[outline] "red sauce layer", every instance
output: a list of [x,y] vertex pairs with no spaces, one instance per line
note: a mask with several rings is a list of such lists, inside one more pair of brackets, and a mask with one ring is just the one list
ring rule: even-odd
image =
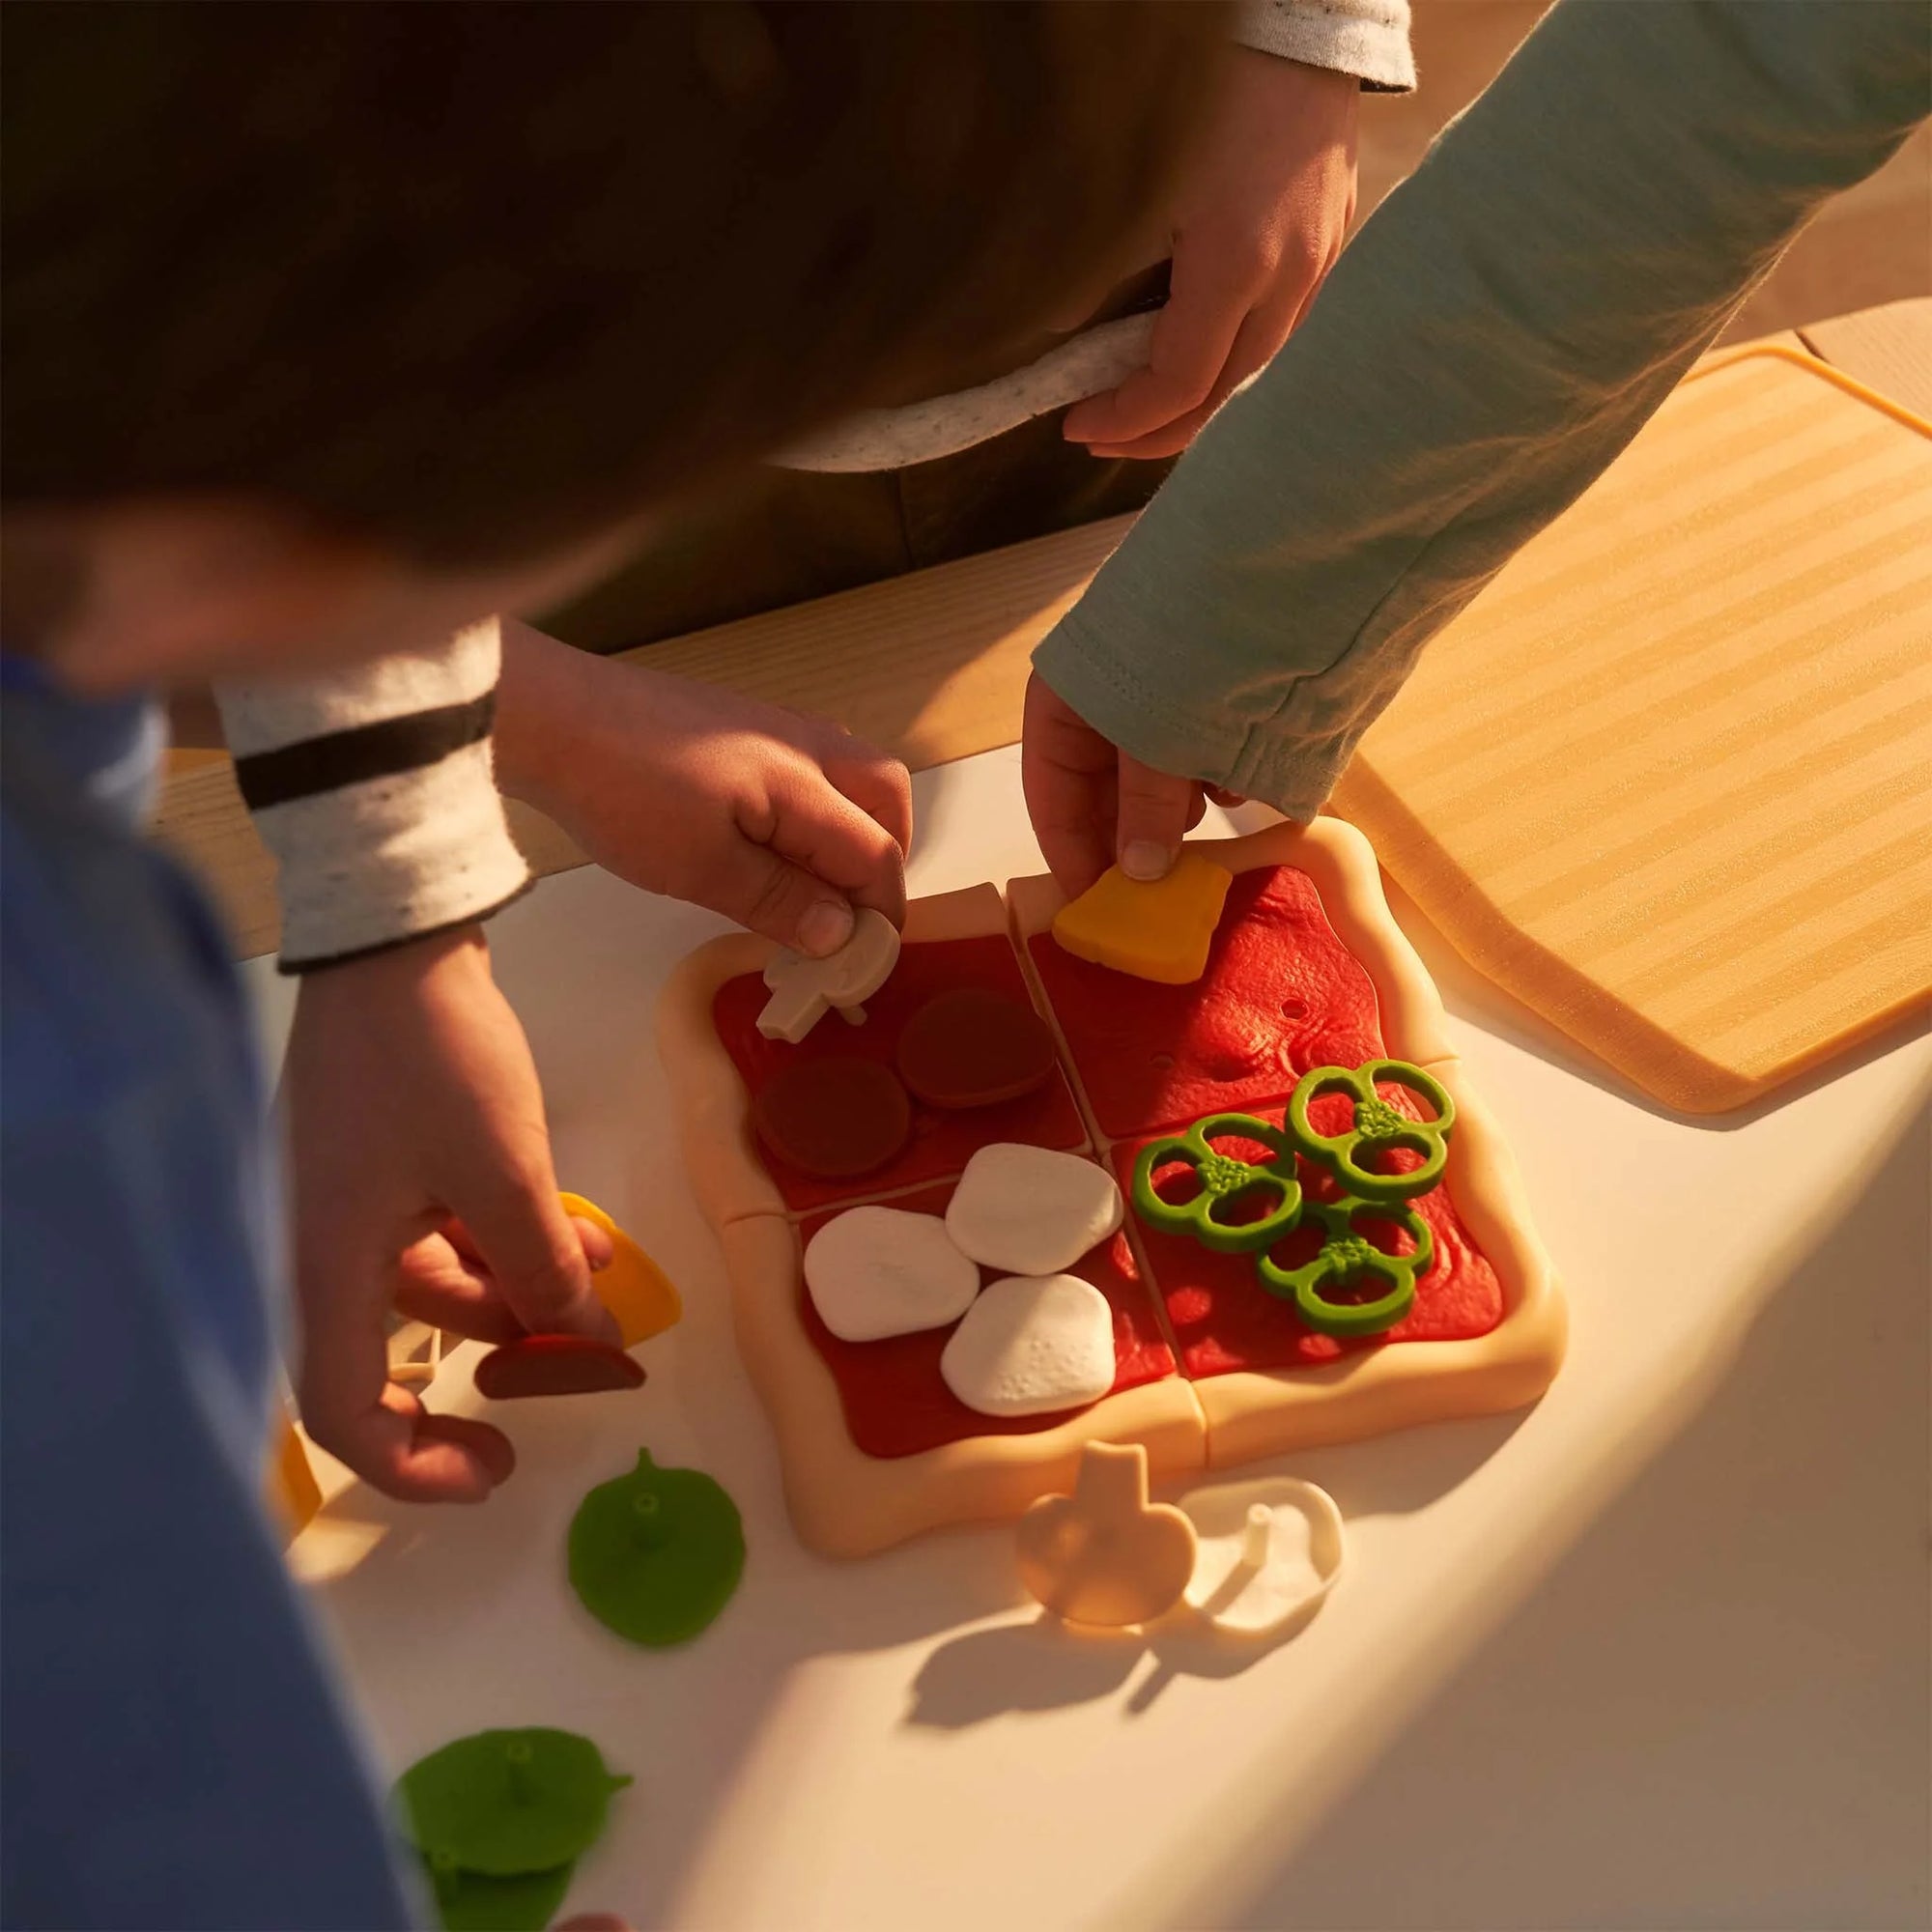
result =
[[[1403,1321],[1380,1336],[1348,1342],[1308,1329],[1293,1303],[1271,1294],[1257,1281],[1252,1255],[1213,1253],[1187,1236],[1157,1231],[1128,1211],[1179,1350],[1182,1372],[1193,1379],[1243,1370],[1285,1369],[1329,1361],[1347,1353],[1416,1340],[1465,1340],[1489,1333],[1503,1318],[1501,1282],[1460,1220],[1445,1186],[1439,1185],[1410,1205],[1431,1230],[1435,1253],[1418,1281],[1415,1301]],[[1291,1267],[1309,1260],[1321,1237],[1312,1229],[1295,1231],[1276,1251],[1278,1261]],[[1340,1131],[1346,1124],[1346,1096],[1317,1102],[1311,1121],[1321,1131]],[[1296,1157],[1302,1187],[1327,1199],[1338,1191],[1327,1172]],[[1374,1223],[1362,1230],[1378,1246],[1404,1253],[1409,1244],[1391,1224]],[[1129,1201],[1133,1167],[1144,1140],[1115,1151],[1117,1173]],[[1412,1118],[1424,1113],[1403,1090],[1380,1084],[1381,1094]],[[1266,1151],[1251,1144],[1217,1141],[1217,1149],[1237,1158],[1264,1159]],[[1245,1109],[1279,1125],[1282,1106]],[[1386,1165],[1401,1170],[1416,1159],[1399,1151]]]
[[1221,1111],[1258,1112],[1270,1101],[1284,1100],[1301,1074],[1316,1065],[1357,1065],[1381,1053],[1377,994],[1366,971],[1331,928],[1311,879],[1297,868],[1277,866],[1236,875],[1203,977],[1188,986],[1162,985],[1082,960],[1062,950],[1048,931],[1029,939],[1030,952],[1100,1127],[1111,1140],[1144,1136]]
[[[971,1437],[1036,1433],[1057,1426],[1075,1410],[1020,1418],[995,1418],[959,1404],[941,1377],[939,1362],[954,1325],[874,1341],[850,1343],[834,1336],[817,1315],[800,1272],[797,1290],[802,1324],[835,1377],[851,1438],[864,1453],[880,1458],[900,1458]],[[1095,1285],[1113,1308],[1117,1376],[1111,1392],[1116,1393],[1174,1375],[1175,1359],[1160,1332],[1158,1319],[1124,1235],[1118,1234],[1066,1270]],[[943,1214],[953,1190],[951,1182],[884,1204],[906,1210]],[[801,1223],[801,1238],[807,1240],[834,1215],[824,1211]],[[981,1268],[982,1286],[996,1277],[995,1271]]]
[[[770,994],[759,975],[744,975],[724,982],[714,999],[713,1017],[718,1036],[753,1096],[775,1071],[795,1061],[852,1054],[893,1066],[901,1029],[925,1003],[940,991],[970,985],[999,992],[1031,1007],[1030,995],[1018,958],[1004,934],[906,945],[891,979],[866,1005],[867,1022],[852,1028],[836,1012],[826,1015],[804,1040],[795,1044],[764,1038],[754,1024]],[[1017,1099],[971,1110],[942,1110],[912,1100],[912,1134],[902,1152],[880,1168],[854,1179],[829,1180],[804,1174],[760,1144],[760,1155],[788,1208],[800,1211],[956,1176],[976,1150],[995,1142],[1019,1142],[1062,1151],[1083,1149],[1088,1142],[1065,1071],[1056,1066],[1046,1085]]]

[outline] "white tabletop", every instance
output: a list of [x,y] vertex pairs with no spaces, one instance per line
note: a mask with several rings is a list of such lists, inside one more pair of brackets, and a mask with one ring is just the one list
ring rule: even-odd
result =
[[[590,1734],[636,1781],[572,1888],[571,1910],[617,1910],[640,1927],[865,1928],[1921,1926],[1932,1913],[1932,1696],[1927,1645],[1932,1230],[1932,1038],[1910,1027],[1753,1115],[1705,1123],[1662,1116],[1458,963],[1406,904],[1397,910],[1441,982],[1462,1051],[1513,1140],[1574,1308],[1570,1362],[1535,1410],[1305,1455],[1283,1465],[1331,1491],[1350,1522],[1349,1569],[1312,1626],[1274,1651],[1230,1660],[1058,1632],[1018,1592],[1006,1529],[950,1532],[860,1565],[810,1557],[787,1529],[769,1433],[732,1353],[721,1258],[684,1185],[652,1039],[654,996],[670,964],[720,923],[584,869],[551,879],[495,923],[497,975],[527,1024],[547,1092],[561,1180],[605,1205],[665,1263],[686,1294],[686,1321],[644,1349],[644,1392],[497,1410],[521,1455],[517,1478],[480,1510],[410,1510],[351,1488],[298,1547],[388,1769],[488,1724],[555,1723]],[[562,1537],[585,1489],[631,1466],[638,1447],[716,1474],[744,1509],[751,1554],[743,1589],[709,1634],[678,1652],[633,1651],[586,1617],[563,1578]],[[916,894],[1038,869],[1009,751],[923,776]],[[474,1407],[464,1350],[430,1392],[432,1406]],[[253,963],[271,1044],[286,1024],[288,986]]]

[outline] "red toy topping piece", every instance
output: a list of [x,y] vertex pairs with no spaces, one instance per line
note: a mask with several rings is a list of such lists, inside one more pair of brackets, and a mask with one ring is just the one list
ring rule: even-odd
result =
[[[763,1038],[754,1024],[769,993],[758,974],[745,974],[724,982],[712,1003],[715,1030],[754,1101],[768,1082],[786,1067],[833,1058],[871,1060],[891,1069],[905,1026],[935,996],[972,986],[997,993],[1025,1007],[1031,1004],[1020,962],[1006,935],[996,932],[965,939],[907,943],[892,977],[867,1004],[867,1020],[857,1028],[830,1018],[798,1044]],[[1086,1147],[1086,1131],[1064,1071],[1055,1066],[1042,1086],[1016,1098],[975,1109],[939,1109],[915,1101],[912,1136],[894,1160],[859,1183],[816,1178],[771,1156],[767,1168],[788,1209],[805,1210],[944,1179],[961,1172],[974,1151],[992,1142],[1018,1142],[1065,1151]]]
[[1276,867],[1236,874],[1203,976],[1191,985],[1166,985],[1122,975],[1071,955],[1047,931],[1031,937],[1028,947],[1103,1134],[1117,1138],[1147,1136],[1222,1112],[1260,1113],[1291,1093],[1303,1072],[1322,1064],[1356,1065],[1383,1054],[1377,997],[1367,971],[1332,930],[1311,879],[1295,867]]
[[897,1156],[912,1131],[911,1106],[904,1089],[892,1069],[872,1060],[849,1056],[794,1062],[768,1080],[753,1099],[753,1118],[759,1138],[770,1151],[803,1174],[829,1179],[848,1179],[872,1173]]
[[[975,1412],[957,1400],[942,1378],[939,1362],[955,1324],[862,1343],[842,1342],[825,1326],[801,1280],[798,1290],[801,1322],[835,1378],[851,1440],[865,1453],[879,1458],[903,1457],[969,1438],[1037,1432],[1060,1424],[1063,1413],[1003,1418]],[[1122,1231],[1065,1270],[1096,1286],[1114,1311],[1115,1393],[1173,1376],[1176,1360],[1161,1334],[1157,1313]],[[942,1215],[953,1190],[949,1183],[893,1201],[894,1208]],[[833,1216],[828,1212],[803,1222],[799,1235],[806,1241]],[[995,1279],[995,1270],[981,1270],[984,1281]]]
[[490,1400],[575,1395],[642,1387],[646,1370],[629,1354],[605,1343],[575,1335],[530,1335],[494,1349],[477,1363],[473,1378],[478,1392]]
[[963,987],[935,997],[914,1013],[900,1034],[896,1054],[898,1073],[915,1096],[932,1106],[945,1109],[979,1108],[1017,1098],[1041,1087],[1054,1073],[1056,1051],[1051,1030],[1031,1007],[987,988]]

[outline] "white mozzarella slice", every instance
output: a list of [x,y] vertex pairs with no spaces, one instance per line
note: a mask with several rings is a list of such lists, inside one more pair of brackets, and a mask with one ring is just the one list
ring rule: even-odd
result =
[[1112,1312],[1106,1298],[1090,1283],[1066,1274],[1009,1277],[990,1284],[974,1302],[948,1342],[941,1359],[941,1374],[957,1400],[977,1412],[1001,1417],[1024,1416],[1084,1406],[1109,1393],[1116,1376]]
[[1015,1274],[1049,1275],[1063,1270],[1121,1228],[1124,1209],[1120,1188],[1105,1169],[1081,1156],[1019,1144],[999,1143],[979,1150],[968,1162],[948,1208],[946,1225],[959,1251],[984,1265]]
[[935,1215],[868,1205],[851,1209],[827,1222],[808,1243],[804,1257],[804,1276],[816,1310],[834,1335],[850,1342],[869,1341],[947,1325],[964,1313],[980,1291],[980,1270],[952,1241],[945,1223]]

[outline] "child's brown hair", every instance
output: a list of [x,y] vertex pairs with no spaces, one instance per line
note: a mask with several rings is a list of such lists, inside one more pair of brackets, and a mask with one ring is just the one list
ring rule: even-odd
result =
[[831,413],[945,376],[950,359],[1032,326],[1073,286],[1097,282],[1175,161],[1209,73],[1222,12],[1185,0],[1002,4],[46,4],[9,6],[5,207],[4,488],[9,504],[41,508],[189,492],[269,496],[430,563],[514,560],[593,533],[707,469],[760,453]]

